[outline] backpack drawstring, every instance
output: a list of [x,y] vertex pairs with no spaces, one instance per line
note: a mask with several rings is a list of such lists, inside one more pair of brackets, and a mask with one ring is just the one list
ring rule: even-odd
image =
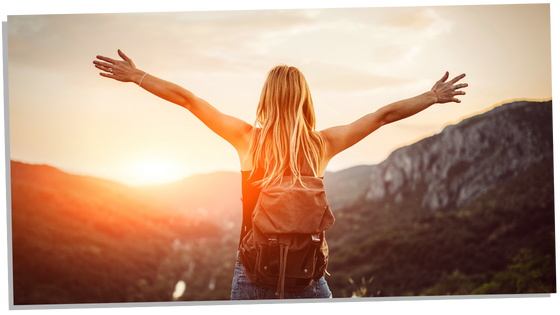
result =
[[284,290],[285,274],[287,259],[288,251],[289,247],[290,246],[279,243],[280,255],[280,266],[278,282],[276,297],[282,299],[284,298]]

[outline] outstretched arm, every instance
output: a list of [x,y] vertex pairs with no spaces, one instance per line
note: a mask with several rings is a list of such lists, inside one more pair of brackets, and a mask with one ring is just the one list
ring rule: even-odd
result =
[[365,116],[347,125],[333,127],[321,131],[327,143],[327,162],[337,154],[352,146],[382,126],[411,116],[423,110],[436,103],[459,102],[461,101],[454,96],[461,95],[465,95],[465,91],[458,91],[458,89],[469,86],[465,83],[459,84],[454,84],[465,77],[465,73],[460,75],[447,82],[449,75],[447,71],[444,76],[434,84],[431,90],[415,97],[395,102],[385,106],[376,111]]
[[241,157],[248,149],[253,126],[241,120],[231,116],[223,114],[204,100],[198,97],[188,90],[180,86],[153,76],[137,68],[132,61],[122,51],[118,50],[118,54],[124,60],[116,60],[102,56],[97,56],[98,60],[94,60],[95,67],[103,71],[99,74],[104,77],[113,79],[123,82],[133,82],[149,92],[163,99],[188,109],[208,127],[235,147]]

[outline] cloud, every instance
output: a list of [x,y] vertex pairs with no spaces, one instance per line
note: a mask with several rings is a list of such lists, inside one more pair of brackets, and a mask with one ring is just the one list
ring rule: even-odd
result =
[[435,23],[435,19],[429,15],[427,10],[422,10],[418,10],[410,11],[404,14],[393,16],[387,19],[383,24],[390,27],[394,27],[406,29],[420,30],[424,30],[428,29],[431,25]]
[[259,11],[228,11],[114,14],[39,15],[35,16],[10,16],[8,29],[10,62],[47,67],[60,61],[60,56],[71,56],[72,52],[94,49],[105,46],[129,46],[155,58],[162,58],[157,53],[164,53],[172,56],[181,54],[187,59],[195,60],[199,57],[205,60],[223,59],[227,61],[231,56],[246,54],[249,61],[259,54],[267,54],[269,48],[279,44],[287,38],[309,32],[317,31],[324,27],[323,22],[318,20],[319,10],[263,10]]
[[356,69],[334,65],[315,63],[311,63],[303,66],[307,80],[312,89],[342,92],[349,92],[366,91],[381,88],[402,85],[411,83],[410,79],[378,75],[374,73]]
[[8,21],[9,64],[66,73],[71,77],[84,70],[94,71],[91,61],[99,54],[117,58],[116,51],[119,47],[126,53],[143,69],[153,69],[162,74],[185,72],[193,74],[202,72],[243,73],[251,74],[264,73],[279,63],[292,63],[296,65],[310,65],[309,75],[316,77],[317,88],[347,90],[366,90],[374,86],[388,86],[400,84],[401,80],[383,72],[390,67],[411,61],[421,50],[426,41],[444,31],[449,25],[433,10],[404,8],[400,9],[361,8],[355,9],[272,10],[110,14],[91,14],[35,16],[12,16]]
[[415,33],[421,33],[430,36],[435,36],[440,34],[449,32],[453,25],[452,21],[444,19],[434,9],[428,8],[414,8],[416,9],[406,10],[399,14],[390,14],[380,25],[392,28],[396,28],[411,31]]

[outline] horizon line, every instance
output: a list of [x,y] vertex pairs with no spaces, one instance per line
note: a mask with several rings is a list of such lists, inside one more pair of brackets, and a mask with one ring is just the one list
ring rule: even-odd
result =
[[[232,170],[224,169],[207,172],[203,172],[193,173],[177,180],[168,181],[155,184],[130,184],[120,180],[108,177],[103,177],[89,173],[84,173],[74,172],[59,166],[42,162],[38,162],[36,163],[10,157],[10,168],[12,162],[36,166],[45,166],[53,168],[69,175],[99,179],[117,183],[132,188],[149,187],[169,185],[183,181],[194,176],[215,174],[218,173],[239,173],[240,175],[241,170]],[[543,102],[552,101],[552,97],[547,98],[514,98],[496,103],[484,109],[462,117],[456,121],[443,123],[440,131],[430,135],[425,135],[408,142],[403,143],[392,149],[385,159],[379,163],[365,164],[357,164],[339,169],[335,170],[326,170],[326,173],[335,173],[347,170],[354,167],[363,166],[374,166],[384,162],[392,153],[400,148],[411,145],[420,141],[423,139],[434,136],[442,132],[445,127],[458,124],[462,121],[478,115],[483,114],[499,106],[510,103],[522,101],[535,102]],[[10,185],[11,183],[11,170],[10,173]]]

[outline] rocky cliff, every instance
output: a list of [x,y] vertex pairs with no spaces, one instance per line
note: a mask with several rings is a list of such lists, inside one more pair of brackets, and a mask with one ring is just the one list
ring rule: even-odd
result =
[[457,124],[448,126],[440,133],[408,146],[396,150],[383,162],[372,167],[371,180],[365,199],[372,202],[401,204],[404,198],[416,197],[418,208],[433,210],[449,210],[459,208],[489,189],[496,187],[509,178],[525,170],[530,166],[552,156],[552,101],[540,102],[518,101],[496,107],[490,111],[464,120]]

